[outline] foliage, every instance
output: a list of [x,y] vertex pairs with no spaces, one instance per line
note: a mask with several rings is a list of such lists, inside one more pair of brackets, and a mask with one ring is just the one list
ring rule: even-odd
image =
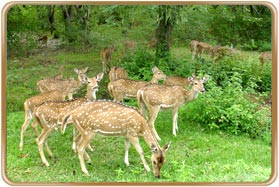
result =
[[215,82],[211,80],[207,83],[208,91],[196,101],[192,104],[183,112],[187,112],[187,115],[184,115],[186,120],[192,120],[203,125],[206,129],[217,130],[225,130],[231,133],[236,135],[244,133],[250,137],[255,138],[264,135],[264,133],[270,133],[271,125],[271,121],[270,117],[266,111],[260,107],[262,104],[256,103],[250,100],[247,92],[243,90],[242,83],[242,78],[239,73],[235,72],[226,83],[224,88],[217,86]]

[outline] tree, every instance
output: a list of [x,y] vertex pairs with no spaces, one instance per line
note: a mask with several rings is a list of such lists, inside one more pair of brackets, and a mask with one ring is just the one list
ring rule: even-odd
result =
[[156,52],[156,63],[157,63],[161,60],[168,62],[169,60],[170,54],[169,50],[170,48],[171,38],[171,34],[175,24],[177,17],[179,13],[180,6],[160,5],[158,7],[158,26],[156,30],[156,37],[157,41]]

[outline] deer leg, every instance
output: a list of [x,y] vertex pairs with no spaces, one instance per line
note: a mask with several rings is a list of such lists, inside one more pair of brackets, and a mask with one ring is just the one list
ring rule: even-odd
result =
[[160,106],[155,106],[157,107],[154,107],[149,110],[150,112],[150,121],[149,119],[150,124],[149,124],[151,127],[152,131],[153,131],[155,136],[158,141],[162,140],[161,139],[157,133],[156,129],[155,131],[155,126],[154,126],[156,118],[157,118],[158,113],[160,109]]
[[125,139],[125,155],[124,162],[128,167],[129,165],[129,158],[128,157],[130,145],[130,141],[127,139]]
[[50,156],[53,160],[54,156],[49,147],[47,141],[45,141],[44,144],[46,148],[46,150],[49,156],[49,158]]
[[139,143],[138,137],[129,136],[127,137],[128,139],[133,145],[140,156],[142,162],[146,171],[149,172],[150,170],[150,169],[144,157],[143,151]]
[[37,129],[37,122],[35,121],[34,120],[31,124],[31,126],[33,129],[37,137],[38,135],[39,137],[39,133]]
[[32,112],[29,110],[25,110],[25,120],[22,126],[21,133],[19,148],[21,152],[23,148],[23,144],[24,134],[30,122],[33,117]]
[[81,137],[81,141],[78,145],[77,147],[78,155],[80,161],[80,165],[83,172],[84,173],[88,176],[90,176],[87,169],[86,169],[84,161],[84,157],[87,157],[84,155],[88,153],[85,153],[85,148],[93,137],[95,136],[95,133],[94,133],[90,135],[88,135],[83,137],[82,135]]
[[[76,151],[76,145],[80,143],[80,139],[81,135],[80,133],[76,131],[75,127],[73,127],[73,143],[72,148],[75,153]],[[91,152],[95,150],[90,146],[92,145],[88,144],[87,146],[87,150],[88,148],[90,152],[91,150]]]
[[42,162],[47,166],[49,166],[49,164],[45,157],[43,149],[43,144],[44,144],[46,139],[49,135],[53,129],[51,128],[47,128],[49,129],[43,129],[41,133],[37,139],[37,144],[38,148],[41,158]]
[[177,118],[178,120],[178,108],[174,108],[172,112],[173,124],[173,135],[176,136],[176,131],[178,131]]

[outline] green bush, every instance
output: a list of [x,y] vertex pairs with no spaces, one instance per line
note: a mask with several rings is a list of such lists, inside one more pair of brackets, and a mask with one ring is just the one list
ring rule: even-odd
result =
[[259,110],[260,105],[250,100],[247,92],[243,91],[242,82],[242,76],[238,73],[236,71],[223,88],[217,85],[212,79],[207,82],[209,88],[205,94],[201,96],[190,104],[182,111],[182,115],[185,120],[192,120],[202,125],[204,128],[212,130],[224,130],[229,132],[233,134],[246,134],[250,137],[254,138],[262,136],[270,129],[271,123],[270,118],[264,108]]

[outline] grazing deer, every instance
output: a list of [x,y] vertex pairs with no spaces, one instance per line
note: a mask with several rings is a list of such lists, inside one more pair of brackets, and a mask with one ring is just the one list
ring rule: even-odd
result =
[[119,79],[109,83],[108,86],[108,90],[110,94],[114,99],[115,101],[119,102],[123,102],[123,99],[126,98],[136,98],[138,90],[148,84],[153,83],[158,83],[159,80],[163,80],[167,78],[167,76],[160,70],[156,67],[152,67],[153,77],[151,81],[150,82],[144,81],[135,80],[125,79]]
[[233,56],[238,53],[240,52],[235,48],[232,48],[228,46],[214,46],[216,47],[212,47],[210,51],[210,56],[213,62],[214,62],[226,56],[232,57]]
[[37,86],[40,92],[43,93],[56,90],[63,90],[71,85],[71,90],[68,95],[68,98],[71,99],[73,98],[73,95],[75,91],[79,90],[82,85],[83,84],[87,82],[87,78],[86,73],[88,69],[88,67],[85,68],[80,70],[75,68],[74,70],[78,75],[78,80],[70,79],[65,80],[53,79],[44,79],[37,82]]
[[115,66],[116,67],[112,67],[109,73],[109,78],[110,82],[114,81],[118,79],[126,79],[128,78],[128,74],[124,68]]
[[102,50],[100,55],[101,55],[102,62],[103,68],[103,72],[106,73],[107,73],[108,69],[110,69],[110,64],[112,60],[112,54],[115,48],[114,46],[110,47],[106,47]]
[[207,43],[203,42],[199,42],[197,45],[197,54],[198,58],[200,58],[202,53],[206,53],[205,52],[209,53],[211,48],[211,45]]
[[[33,113],[34,109],[42,104],[47,101],[53,100],[60,101],[64,100],[65,96],[67,95],[69,90],[67,89],[64,91],[53,91],[39,94],[28,99],[24,101],[25,120],[22,126],[21,132],[21,136],[20,140],[19,149],[22,150],[23,148],[23,142],[24,134],[28,126],[33,118]],[[32,126],[37,136],[38,134],[38,132],[36,128],[36,124],[33,120],[32,125]]]
[[192,55],[192,60],[194,60],[198,53],[197,44],[198,46],[199,41],[195,40],[193,40],[189,43],[189,47]]
[[125,143],[125,153],[124,162],[128,167],[129,165],[128,153],[131,142],[133,144],[141,159],[146,171],[151,171],[144,157],[143,151],[139,143],[139,137],[142,137],[149,146],[152,152],[151,159],[153,167],[153,172],[156,177],[160,177],[160,170],[165,161],[165,153],[168,149],[171,143],[167,143],[163,148],[161,148],[148,124],[147,120],[136,109],[122,104],[109,101],[94,101],[82,105],[78,107],[65,116],[61,128],[63,134],[68,123],[72,123],[79,131],[81,136],[81,140],[77,146],[78,154],[82,171],[89,176],[88,170],[85,168],[84,157],[90,162],[91,162],[85,150],[85,148],[95,136],[96,134],[100,134],[104,136],[121,136],[126,138]]
[[[164,80],[163,84],[173,86],[181,86],[185,88],[185,87],[189,86],[192,82],[191,83],[190,78],[191,77],[187,78],[180,76],[168,76],[166,80]],[[192,75],[192,76],[194,79],[197,78],[199,78],[193,74]]]
[[[98,90],[98,83],[103,77],[103,73],[99,73],[96,77],[88,78],[87,91],[85,98],[80,98],[72,100],[64,101],[50,101],[46,102],[39,106],[34,109],[34,118],[39,125],[41,126],[42,130],[40,135],[38,136],[37,141],[38,149],[43,163],[47,166],[50,166],[46,159],[44,153],[43,149],[43,145],[45,145],[48,155],[53,158],[53,155],[47,144],[47,139],[51,132],[58,128],[58,126],[62,124],[63,116],[65,115],[80,105],[88,101],[92,100],[96,100],[96,93]],[[77,134],[74,127],[73,136],[73,145],[72,147],[75,152],[76,150],[76,140],[79,138],[80,134]],[[88,146],[91,151],[92,149],[89,144]]]
[[173,135],[176,136],[176,132],[178,129],[177,121],[179,108],[184,104],[196,99],[199,93],[203,93],[205,90],[203,85],[209,78],[205,77],[201,80],[196,78],[190,77],[189,80],[193,86],[192,86],[191,90],[186,90],[180,86],[171,86],[155,84],[150,84],[138,90],[137,96],[138,104],[142,114],[146,114],[145,108],[149,109],[150,118],[149,120],[151,127],[155,134],[157,139],[160,140],[160,138],[157,133],[154,127],[154,123],[161,108],[162,110],[172,109],[173,127]]
[[260,53],[259,58],[260,61],[262,65],[267,62],[272,60],[272,52],[271,51],[268,51]]

